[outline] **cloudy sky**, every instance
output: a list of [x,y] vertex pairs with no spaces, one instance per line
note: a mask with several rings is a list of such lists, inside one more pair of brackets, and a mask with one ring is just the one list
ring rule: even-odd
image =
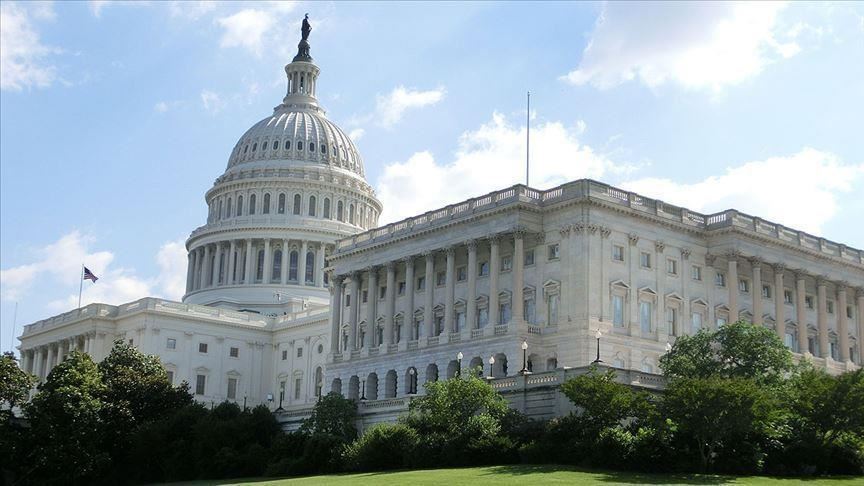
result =
[[[0,28],[0,270],[0,349],[10,349],[23,324],[75,308],[82,261],[101,278],[96,285],[85,282],[84,300],[117,304],[150,295],[178,299],[184,290],[186,260],[183,241],[206,218],[203,194],[224,169],[232,146],[249,126],[270,114],[286,91],[283,66],[295,55],[302,15],[308,11],[313,24],[311,53],[322,70],[318,93],[331,118],[355,139],[365,159],[367,176],[385,205],[384,223],[516,183],[524,178],[525,92],[532,91],[532,185],[543,188],[589,176],[704,213],[734,208],[855,247],[864,248],[864,8],[863,4],[559,3],[408,4],[168,2],[117,3],[100,1],[44,3],[3,1]],[[17,303],[17,330],[12,328]]]

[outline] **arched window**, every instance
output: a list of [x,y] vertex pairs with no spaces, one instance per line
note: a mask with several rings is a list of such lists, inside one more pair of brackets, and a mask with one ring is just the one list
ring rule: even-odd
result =
[[298,151],[302,151],[303,149],[303,142],[301,141],[297,141],[297,149]]
[[274,151],[278,150],[279,146],[279,141],[277,140],[273,142],[273,149]]
[[298,215],[302,214],[301,213],[301,197],[299,194],[295,194],[293,200],[294,198],[293,207],[293,214]]
[[247,143],[244,148],[243,153],[246,154],[248,152],[249,146]]
[[327,151],[326,145],[324,144],[322,144],[321,147],[321,153],[326,155]]
[[323,204],[323,218],[328,219],[330,218],[330,202],[329,198],[325,198]]
[[315,261],[315,256],[314,252],[310,251],[306,255],[305,278],[305,283],[314,283],[314,274],[315,266],[314,259]]
[[257,149],[257,142],[254,142],[252,148],[252,152],[255,152]]
[[217,218],[218,219],[222,219],[223,215],[222,210],[222,199],[219,199],[218,201]]
[[282,258],[282,250],[276,250],[273,255],[272,274],[271,281],[279,282],[281,280]]
[[263,280],[264,269],[265,257],[265,253],[263,249],[258,251],[256,274],[256,280]]
[[230,196],[227,200],[226,215],[229,219],[232,215],[232,199]]
[[338,200],[337,205],[337,220],[342,221],[344,221],[343,216],[343,202]]
[[254,215],[256,210],[256,195],[252,194],[249,199],[249,213],[250,215]]
[[298,279],[298,251],[291,251],[289,260],[289,273],[288,280],[296,282]]
[[316,216],[316,208],[317,202],[316,197],[313,195],[309,197],[309,208],[308,212],[309,216]]
[[291,148],[291,142],[290,140],[286,140],[285,145],[285,150],[290,150]]
[[266,151],[267,149],[268,143],[269,142],[265,141],[262,146],[262,151]]
[[320,366],[316,368],[315,375],[315,396],[320,397],[322,392],[323,384],[323,371]]
[[353,204],[349,204],[349,224],[353,224],[355,220],[355,208]]
[[309,145],[309,150],[310,152],[314,152],[315,150],[315,146],[314,142],[310,142]]
[[242,195],[238,196],[237,201],[236,216],[242,216],[243,206],[243,196]]
[[286,198],[285,194],[279,194],[278,201],[278,214],[285,214],[285,210]]
[[269,214],[270,210],[270,194],[268,193],[264,195],[262,213],[265,214]]

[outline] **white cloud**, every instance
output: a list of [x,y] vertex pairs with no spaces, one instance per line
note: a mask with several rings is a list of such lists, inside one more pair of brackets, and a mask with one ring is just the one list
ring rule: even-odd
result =
[[224,108],[226,103],[219,94],[208,90],[202,90],[200,94],[201,100],[204,108],[212,114],[216,114]]
[[436,104],[444,98],[446,91],[442,86],[432,90],[422,91],[414,89],[407,89],[403,86],[398,86],[385,96],[378,95],[377,100],[374,121],[380,125],[386,127],[390,127],[399,122],[407,110],[419,108]]
[[85,281],[81,303],[99,302],[117,304],[148,296],[156,296],[177,300],[184,294],[187,262],[185,248],[182,240],[166,242],[160,248],[156,256],[159,272],[155,277],[146,278],[137,276],[135,270],[114,266],[115,254],[109,251],[92,251],[95,239],[75,231],[61,237],[55,242],[34,251],[34,262],[7,269],[0,270],[0,282],[2,299],[7,301],[18,300],[27,296],[36,284],[45,293],[51,288],[74,289],[71,293],[53,300],[46,295],[42,302],[50,312],[62,312],[77,306],[77,294],[82,262],[100,279],[94,284]]
[[49,87],[56,78],[56,69],[46,58],[59,50],[41,44],[39,33],[31,21],[31,14],[35,19],[48,20],[54,19],[54,12],[50,5],[45,3],[36,3],[28,6],[31,10],[16,3],[4,2],[0,5],[0,74],[0,89],[18,91],[33,87]]
[[276,23],[275,17],[269,12],[257,9],[244,9],[232,15],[215,20],[224,30],[220,43],[221,47],[244,47],[260,57],[263,38]]
[[711,2],[670,3],[655,3],[609,2],[604,5],[578,68],[561,78],[575,85],[591,84],[599,88],[608,88],[636,79],[652,88],[672,82],[688,88],[719,90],[728,85],[734,85],[757,75],[770,63],[793,56],[802,49],[795,41],[800,29],[785,29],[777,16],[787,5],[778,2],[715,3]]
[[217,7],[217,2],[212,0],[187,1],[173,1],[168,4],[169,12],[172,17],[176,17],[183,18],[194,21],[206,15],[212,11]]
[[161,113],[167,112],[169,108],[169,104],[164,101],[159,101],[161,102],[157,102],[154,106],[154,111]]
[[365,135],[365,130],[362,128],[356,128],[351,130],[348,135],[350,139],[356,143],[358,141]]
[[[377,183],[377,193],[384,205],[383,222],[394,221],[525,181],[525,127],[511,125],[504,115],[495,113],[490,122],[462,135],[452,161],[448,163],[438,163],[430,152],[418,152],[405,161],[387,165]],[[602,154],[596,153],[591,147],[581,144],[576,137],[578,128],[568,128],[558,122],[547,122],[531,128],[531,186],[544,188],[582,177],[599,178],[609,173],[624,171],[627,167],[616,167]]]
[[98,18],[101,17],[101,13],[104,7],[112,3],[107,0],[89,0],[89,8],[93,16]]
[[724,174],[710,177],[694,183],[680,183],[668,179],[646,178],[622,184],[624,188],[654,198],[702,212],[715,212],[731,208],[800,230],[815,234],[821,234],[822,226],[834,217],[838,210],[838,199],[841,194],[853,190],[853,186],[864,179],[864,164],[843,164],[836,155],[806,147],[796,154],[773,157],[727,169]]

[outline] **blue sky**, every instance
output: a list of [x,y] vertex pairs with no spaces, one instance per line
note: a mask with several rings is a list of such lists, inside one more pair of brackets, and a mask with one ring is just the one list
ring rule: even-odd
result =
[[184,238],[207,217],[202,195],[223,171],[233,145],[249,126],[270,114],[286,91],[283,67],[294,56],[303,12],[311,14],[311,53],[320,67],[319,96],[330,117],[355,139],[365,159],[367,176],[385,205],[384,223],[523,181],[525,92],[532,90],[532,186],[547,187],[578,177],[592,177],[702,212],[733,208],[864,249],[864,6],[859,3],[786,4],[636,3],[220,3],[2,2],[0,65],[0,349],[13,347],[13,313],[17,302],[17,335],[22,325],[75,307],[81,261],[102,278],[95,285],[85,282],[84,301],[119,303],[150,295],[178,298],[185,280]]

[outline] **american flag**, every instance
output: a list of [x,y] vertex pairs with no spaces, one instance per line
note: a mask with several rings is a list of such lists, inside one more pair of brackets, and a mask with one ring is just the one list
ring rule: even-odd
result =
[[90,280],[95,283],[98,279],[87,267],[84,267],[83,274],[83,280]]

